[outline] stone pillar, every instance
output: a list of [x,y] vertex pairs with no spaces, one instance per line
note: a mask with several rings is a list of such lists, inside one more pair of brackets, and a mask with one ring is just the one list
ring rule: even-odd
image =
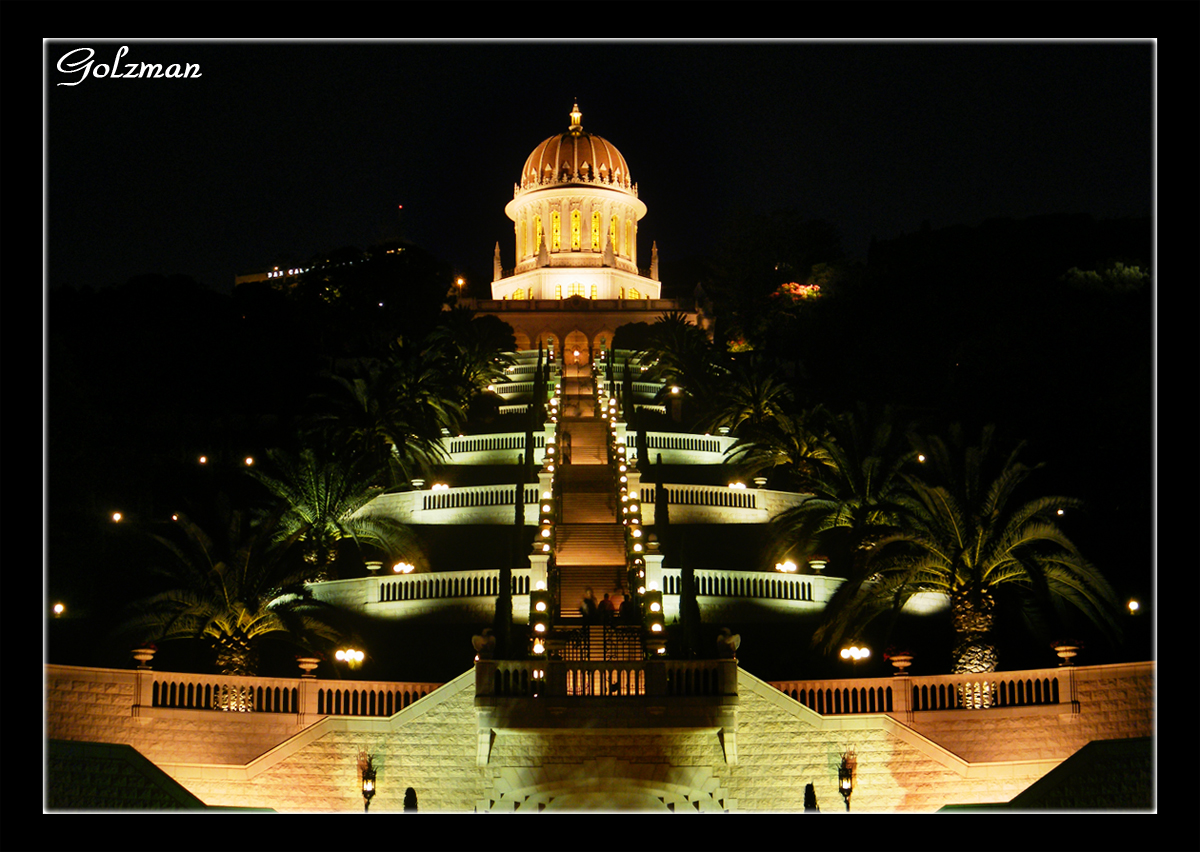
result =
[[646,589],[656,589],[660,591],[664,591],[663,565],[663,554],[660,552],[652,552],[647,549],[644,552],[645,561],[646,583]]
[[298,693],[298,708],[302,726],[316,719],[318,712],[318,701],[319,685],[316,679],[310,676],[304,676],[300,678]]
[[154,673],[149,667],[139,667],[135,674],[135,690],[133,699],[132,716],[139,716],[142,708],[149,708],[153,706],[153,695]]
[[550,557],[549,553],[541,552],[539,548],[538,552],[531,553],[529,557],[530,565],[530,590],[537,590],[539,582],[546,584],[544,588],[548,588],[548,562]]

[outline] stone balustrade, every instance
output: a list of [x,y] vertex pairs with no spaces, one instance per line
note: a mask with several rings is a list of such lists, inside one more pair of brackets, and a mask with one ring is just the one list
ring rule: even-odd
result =
[[[494,598],[500,593],[499,569],[444,572],[433,572],[409,575],[378,577],[378,591],[372,598],[381,603],[403,601],[480,596]],[[527,595],[530,590],[530,569],[514,569],[512,593],[516,595]]]
[[[314,597],[331,605],[390,618],[421,615],[452,608],[474,611],[485,620],[489,618],[500,588],[499,569],[389,574],[309,584]],[[530,568],[512,570],[513,611],[516,618],[523,621],[528,615],[528,594],[532,585]]]
[[[698,569],[694,572],[697,596],[756,598],[772,600],[808,602],[824,605],[834,592],[845,580],[841,578],[822,575],[783,574],[754,571]],[[663,568],[663,595],[678,595],[682,593],[682,571],[677,568]]]
[[506,698],[607,697],[611,698],[729,696],[737,694],[737,668],[735,660],[664,660],[642,661],[584,661],[538,660],[512,661],[481,660],[476,663],[476,696]]
[[[405,524],[512,524],[516,493],[516,484],[500,484],[397,492],[380,495],[359,512],[388,515]],[[524,488],[525,523],[536,524],[538,519],[538,503],[540,492],[537,484],[526,484]]]
[[337,716],[390,716],[430,693],[442,684],[428,683],[326,680],[309,677],[283,678],[255,677],[169,672],[142,669],[130,672],[114,671],[115,679],[134,678],[132,715],[148,715],[156,709]]
[[[453,464],[469,464],[488,463],[488,461],[474,459],[475,455],[481,454],[502,453],[501,461],[508,461],[510,451],[525,452],[525,432],[510,432],[467,436],[447,437],[442,439],[442,445]],[[545,450],[545,433],[535,431],[532,435],[534,450]]]
[[1057,712],[1072,712],[1074,667],[1059,668],[974,674],[919,676],[898,675],[888,678],[853,678],[823,681],[795,681],[777,682],[770,684],[821,715],[835,715],[865,713],[887,713],[902,717],[924,711],[969,711],[1004,708],[1050,707]]

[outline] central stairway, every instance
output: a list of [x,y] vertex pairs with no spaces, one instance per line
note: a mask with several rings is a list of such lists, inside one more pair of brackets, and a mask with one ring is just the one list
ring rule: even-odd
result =
[[584,625],[580,605],[590,588],[598,604],[607,593],[618,611],[625,597],[626,559],[624,526],[619,522],[618,505],[612,470],[608,463],[608,422],[594,416],[594,388],[581,369],[564,381],[569,403],[566,410],[576,415],[564,417],[560,423],[564,463],[557,470],[562,515],[556,527],[555,563],[558,570],[560,611],[556,623],[561,628],[585,628],[577,635],[574,653],[593,661],[643,659],[640,625]]

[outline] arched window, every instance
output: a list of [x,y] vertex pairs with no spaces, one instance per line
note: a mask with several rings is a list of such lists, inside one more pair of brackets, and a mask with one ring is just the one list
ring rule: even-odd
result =
[[570,284],[568,287],[568,297],[575,296],[584,296],[584,284],[576,282]]
[[563,297],[562,288],[562,284],[555,284],[555,299],[561,300]]
[[579,210],[573,210],[571,213],[571,250],[578,251],[581,247],[581,215]]
[[625,233],[624,242],[626,254],[632,259],[634,254],[633,247],[633,224],[631,219],[626,219],[625,224]]
[[552,212],[552,227],[551,250],[556,252],[561,250],[561,217],[558,211]]
[[642,298],[640,292],[634,288],[630,288],[628,291],[628,299],[638,299]]
[[590,299],[598,299],[598,287],[596,284],[592,284],[590,290],[591,290],[590,295]]
[[527,220],[522,216],[517,225],[518,251],[518,257],[522,258],[526,256],[527,237]]
[[542,246],[543,232],[541,219],[540,215],[535,215],[534,219],[535,227],[535,239],[534,254],[539,254]]
[[601,226],[601,215],[598,211],[594,211],[592,215],[592,228],[591,233],[592,247],[592,251],[597,252],[601,250],[600,244]]
[[519,288],[514,290],[511,297],[514,300],[525,300],[525,292],[523,288]]
[[610,240],[614,255],[620,254],[619,236],[620,238],[619,217],[615,215],[611,218],[610,229]]

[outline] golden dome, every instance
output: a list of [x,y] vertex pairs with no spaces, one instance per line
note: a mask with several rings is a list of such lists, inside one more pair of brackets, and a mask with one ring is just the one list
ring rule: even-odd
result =
[[571,124],[565,133],[548,138],[536,147],[526,160],[518,186],[520,192],[552,185],[571,184],[600,185],[626,191],[636,195],[636,187],[632,182],[625,159],[613,144],[599,136],[582,131],[580,110],[576,104],[571,114]]

